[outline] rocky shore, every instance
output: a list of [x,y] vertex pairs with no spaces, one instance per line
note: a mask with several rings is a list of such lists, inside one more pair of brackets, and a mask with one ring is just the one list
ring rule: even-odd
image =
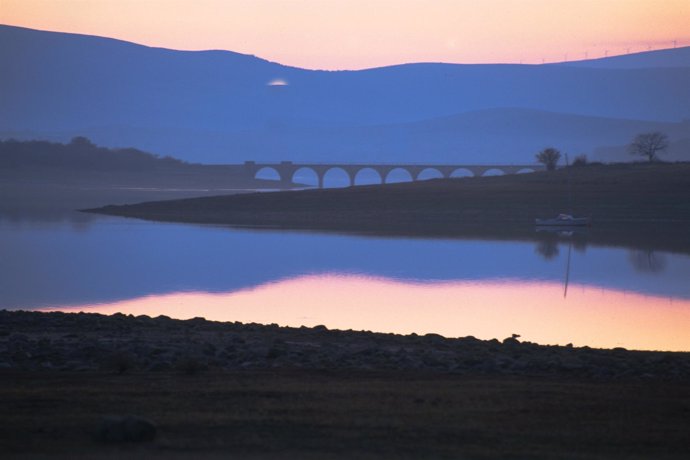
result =
[[157,317],[76,313],[8,311],[2,310],[0,314],[0,371],[82,372],[103,371],[115,373],[144,372],[175,372],[193,374],[209,371],[270,370],[399,371],[419,371],[465,375],[547,376],[597,380],[690,381],[690,353],[631,351],[619,348],[610,350],[567,346],[547,346],[519,341],[518,337],[485,341],[473,337],[447,338],[433,334],[407,336],[369,332],[330,330],[323,326],[294,328],[269,325],[214,322],[200,318],[177,320],[162,316]]

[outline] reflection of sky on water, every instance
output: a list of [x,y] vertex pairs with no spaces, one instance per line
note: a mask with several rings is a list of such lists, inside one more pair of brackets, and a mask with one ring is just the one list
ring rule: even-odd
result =
[[74,307],[62,306],[60,310],[157,316],[161,314],[182,319],[200,316],[213,320],[251,322],[297,327],[323,324],[330,328],[400,333],[438,333],[448,337],[473,336],[484,339],[508,337],[518,332],[524,340],[540,343],[611,348],[620,346],[633,349],[690,350],[690,300],[673,300],[581,285],[571,285],[566,300],[563,296],[563,286],[558,282],[510,281],[451,281],[422,283],[352,275],[323,274],[297,277],[252,288],[226,293],[191,292],[149,296],[107,304]]
[[[24,308],[112,301],[180,291],[229,292],[308,274],[335,273],[363,274],[400,280],[447,281],[510,279],[564,282],[568,244],[560,243],[558,253],[546,260],[535,242],[512,242],[370,238],[287,232],[258,232],[234,230],[220,227],[153,223],[130,219],[104,218],[94,220],[89,227],[76,229],[68,224],[43,225],[36,223],[13,224],[0,223],[0,308]],[[583,251],[572,250],[570,277],[572,283],[645,293],[663,297],[690,298],[690,256],[665,253],[638,254],[626,249],[589,247]],[[664,263],[650,262],[650,270],[644,269],[650,256]]]

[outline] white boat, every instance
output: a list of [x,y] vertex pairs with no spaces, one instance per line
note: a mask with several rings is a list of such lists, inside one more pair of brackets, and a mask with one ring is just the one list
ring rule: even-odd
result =
[[560,226],[564,227],[573,226],[589,226],[591,223],[591,219],[588,217],[574,217],[568,214],[560,214],[555,218],[535,219],[536,226]]

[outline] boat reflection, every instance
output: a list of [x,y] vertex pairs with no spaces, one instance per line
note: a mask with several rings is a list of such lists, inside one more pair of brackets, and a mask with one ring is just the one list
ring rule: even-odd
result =
[[162,315],[183,319],[201,316],[212,320],[250,322],[288,326],[312,326],[322,324],[332,329],[347,329],[408,334],[436,333],[449,337],[474,336],[481,339],[504,338],[516,333],[522,335],[522,340],[540,343],[610,348],[617,347],[647,350],[690,351],[690,300],[646,295],[611,289],[571,283],[567,298],[563,297],[563,285],[553,281],[488,280],[477,281],[415,282],[337,273],[301,276],[227,293],[182,292],[93,305],[63,306],[44,310],[77,311],[157,316]]

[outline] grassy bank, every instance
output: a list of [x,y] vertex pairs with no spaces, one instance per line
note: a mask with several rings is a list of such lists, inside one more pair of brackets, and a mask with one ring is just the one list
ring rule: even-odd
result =
[[507,176],[437,180],[376,186],[361,186],[342,189],[312,190],[154,202],[125,206],[109,206],[90,211],[100,213],[156,220],[248,226],[434,237],[535,238],[534,219],[566,212],[592,217],[593,225],[587,237],[594,242],[635,246],[656,245],[658,249],[687,250],[687,235],[690,228],[690,163],[673,164],[636,164],[592,165],[549,172]]

